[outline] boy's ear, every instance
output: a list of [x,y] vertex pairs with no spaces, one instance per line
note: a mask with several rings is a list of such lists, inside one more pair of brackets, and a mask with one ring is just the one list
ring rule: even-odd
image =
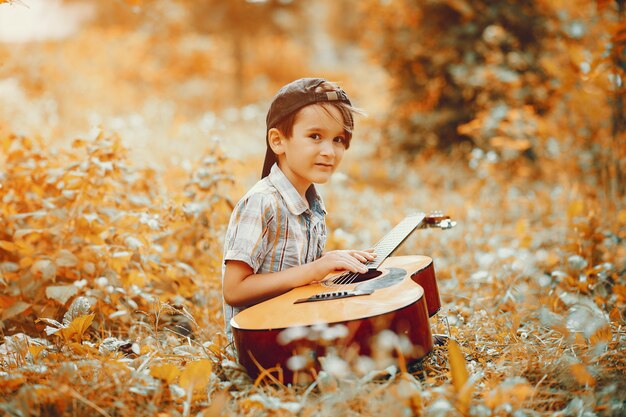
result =
[[284,148],[284,144],[286,140],[285,136],[276,128],[271,128],[268,132],[268,142],[270,147],[275,154],[279,155],[285,152]]

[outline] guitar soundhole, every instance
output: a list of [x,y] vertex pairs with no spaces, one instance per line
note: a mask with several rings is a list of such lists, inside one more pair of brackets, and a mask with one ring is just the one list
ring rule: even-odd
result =
[[381,275],[383,271],[375,270],[369,270],[368,272],[363,274],[359,273],[347,272],[340,275],[327,281],[327,285],[347,284],[358,283],[370,280],[375,278]]

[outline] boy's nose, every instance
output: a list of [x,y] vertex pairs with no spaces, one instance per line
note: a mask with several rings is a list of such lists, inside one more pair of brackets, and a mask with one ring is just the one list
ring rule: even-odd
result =
[[323,155],[333,156],[335,152],[333,145],[333,143],[328,141],[324,141],[322,144],[322,148],[320,153]]

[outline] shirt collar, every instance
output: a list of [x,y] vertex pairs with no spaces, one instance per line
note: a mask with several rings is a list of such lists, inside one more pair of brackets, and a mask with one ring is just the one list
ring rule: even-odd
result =
[[[290,212],[295,215],[300,215],[310,209],[308,205],[279,167],[274,163],[267,178],[278,191],[284,200]],[[326,214],[326,210],[323,201],[313,184],[307,192],[307,195],[311,195],[312,199],[311,210]]]

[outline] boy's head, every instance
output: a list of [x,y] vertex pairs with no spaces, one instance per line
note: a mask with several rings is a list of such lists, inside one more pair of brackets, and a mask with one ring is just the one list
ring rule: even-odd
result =
[[287,138],[291,137],[294,124],[298,112],[309,105],[319,104],[326,106],[332,106],[338,109],[343,120],[338,121],[344,126],[345,144],[346,150],[349,146],[354,124],[353,114],[361,112],[352,106],[347,94],[337,85],[321,78],[303,78],[292,82],[281,88],[275,96],[272,102],[266,118],[266,141],[267,149],[261,179],[269,175],[271,167],[279,159],[270,147],[267,134],[271,129],[277,129]]

